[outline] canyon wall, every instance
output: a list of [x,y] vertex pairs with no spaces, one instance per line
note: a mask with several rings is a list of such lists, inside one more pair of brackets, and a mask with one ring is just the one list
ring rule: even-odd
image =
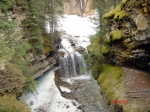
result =
[[96,11],[92,10],[91,9],[91,5],[90,7],[91,3],[92,0],[65,0],[64,5],[64,13],[72,15],[76,15],[75,14],[80,16],[89,15],[95,14],[93,13]]
[[115,63],[119,65],[123,65],[123,64],[132,66],[144,69],[149,69],[150,63],[150,53],[149,49],[150,41],[150,2],[146,0],[141,0],[135,1],[129,0],[127,1],[125,0],[118,4],[115,9],[110,12],[103,15],[103,18],[107,20],[108,24],[107,25],[107,32],[104,38],[107,43],[112,47],[111,51],[109,55],[107,55],[107,58],[110,63]]

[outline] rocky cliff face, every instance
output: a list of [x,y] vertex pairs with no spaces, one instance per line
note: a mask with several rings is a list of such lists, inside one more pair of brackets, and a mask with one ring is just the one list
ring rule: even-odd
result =
[[122,2],[116,6],[116,8],[110,12],[103,15],[103,18],[107,20],[108,24],[108,28],[107,32],[105,36],[105,41],[112,47],[112,51],[111,52],[107,57],[107,61],[111,63],[115,63],[119,65],[132,65],[135,67],[143,68],[147,68],[147,70],[150,66],[150,52],[149,48],[150,44],[150,1],[148,0],[122,0]]
[[94,10],[91,10],[90,8],[90,4],[92,0],[65,0],[64,5],[64,12],[67,14],[75,14],[81,16],[83,16],[85,14],[86,15],[90,15],[94,14]]

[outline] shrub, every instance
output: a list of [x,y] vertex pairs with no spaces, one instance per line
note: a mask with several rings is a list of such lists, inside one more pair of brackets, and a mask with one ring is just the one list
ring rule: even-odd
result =
[[26,106],[25,102],[21,101],[18,101],[15,97],[7,95],[3,95],[5,96],[0,97],[0,112],[30,112],[29,108]]
[[23,89],[25,82],[25,78],[22,73],[22,72],[17,65],[8,63],[9,64],[6,64],[3,70],[0,70],[0,95],[7,94],[5,93],[13,95],[20,96],[20,95],[23,91]]

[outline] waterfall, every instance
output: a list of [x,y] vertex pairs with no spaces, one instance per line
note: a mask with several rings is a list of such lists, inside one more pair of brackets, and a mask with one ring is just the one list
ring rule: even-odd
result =
[[[79,43],[81,46],[81,40],[77,40],[82,37],[77,38],[76,36],[73,37],[69,35],[65,34],[64,35],[62,38],[62,40],[59,50],[60,54],[61,54],[59,58],[59,68],[60,68],[59,70],[62,77],[67,78],[76,77],[80,75],[84,75],[86,74],[85,72],[86,64],[85,64],[83,56],[79,53],[77,49],[79,47]],[[83,39],[82,40],[83,42]]]
[[83,8],[82,0],[80,0],[80,5],[82,10]]
[[[95,27],[93,26],[95,25],[90,22],[88,17],[80,17],[75,15],[69,16],[65,15],[66,19],[66,21],[61,21],[62,25],[62,29],[64,29],[64,31],[62,31],[62,35],[61,39],[62,39],[59,50],[59,67],[60,75],[65,78],[77,77],[78,76],[85,75],[87,74],[86,69],[86,65],[84,61],[84,59],[80,51],[81,49],[86,51],[83,53],[86,53],[87,49],[87,47],[90,43],[89,35],[90,37],[90,35],[95,33],[95,30],[91,27]],[[72,21],[73,19],[74,21],[74,22]],[[83,4],[83,1],[82,2]],[[82,24],[83,23],[85,24]]]
[[76,77],[80,75],[85,75],[85,71],[86,65],[84,62],[84,60],[81,54],[79,54],[75,52],[76,53],[67,53],[67,55],[63,57],[60,57],[59,60],[59,64],[60,70],[59,70],[61,75],[63,76],[61,77],[67,78]]

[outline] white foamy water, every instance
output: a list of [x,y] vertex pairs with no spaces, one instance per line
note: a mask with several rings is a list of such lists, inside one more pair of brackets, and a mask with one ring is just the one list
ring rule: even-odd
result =
[[95,29],[94,31],[95,26],[88,17],[82,17],[75,15],[64,15],[64,19],[61,19],[60,22],[62,25],[61,29],[62,29],[68,33],[66,34],[69,34],[73,36],[84,36],[86,37],[95,33]]
[[[52,70],[48,72],[43,76],[37,80],[37,81],[39,85],[36,90],[39,93],[37,94],[27,94],[29,95],[23,94],[22,99],[24,99],[29,107],[30,107],[32,112],[39,112],[39,109],[44,111],[40,111],[41,112],[72,112],[81,112],[81,110],[78,110],[77,107],[79,105],[76,101],[72,100],[68,100],[68,99],[62,97],[58,89],[55,84],[54,79],[54,70]],[[77,106],[74,106],[72,102],[76,102]],[[63,87],[64,91],[69,91],[68,89],[64,88]]]

